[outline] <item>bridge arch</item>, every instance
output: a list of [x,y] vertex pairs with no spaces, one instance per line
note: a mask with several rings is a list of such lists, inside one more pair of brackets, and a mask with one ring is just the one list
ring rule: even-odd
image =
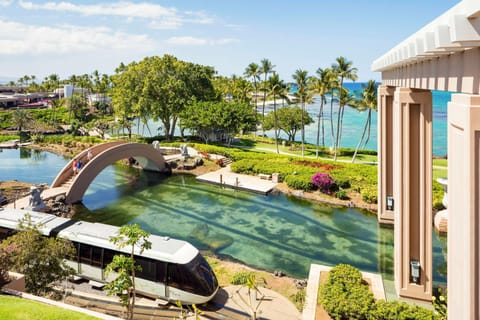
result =
[[[139,165],[146,170],[152,170],[166,173],[169,169],[165,160],[161,153],[150,145],[138,143],[118,142],[110,142],[94,146],[82,152],[69,162],[57,176],[51,186],[52,188],[61,187],[67,188],[66,195],[66,203],[73,203],[81,201],[85,192],[91,183],[103,169],[119,160],[134,157],[138,160]],[[85,164],[79,172],[75,175],[72,168],[73,160],[81,160]],[[91,160],[87,162],[87,156],[89,149],[92,155]]]

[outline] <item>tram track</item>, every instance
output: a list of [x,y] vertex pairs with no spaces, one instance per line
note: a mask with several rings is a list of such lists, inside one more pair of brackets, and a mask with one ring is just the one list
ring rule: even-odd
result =
[[[64,299],[64,302],[68,304],[116,317],[121,317],[125,310],[125,308],[118,303],[114,303],[110,301],[103,300],[99,298],[93,298],[71,294]],[[152,306],[139,305],[135,305],[134,314],[134,320],[149,320],[153,319],[157,320],[166,320],[179,319],[181,312],[181,308],[170,304],[163,306],[160,305],[156,307]],[[201,318],[211,320],[242,320],[249,319],[248,314],[240,311],[231,309],[221,305],[211,302],[198,307],[201,311]]]

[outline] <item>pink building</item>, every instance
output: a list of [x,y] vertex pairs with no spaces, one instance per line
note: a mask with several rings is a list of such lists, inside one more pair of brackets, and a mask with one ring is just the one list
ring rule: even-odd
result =
[[400,297],[430,301],[432,292],[432,100],[430,89],[456,92],[448,105],[448,209],[450,217],[448,223],[448,319],[480,319],[480,64],[480,0],[464,0],[373,62],[372,69],[382,73],[382,85],[379,89],[378,117],[379,135],[379,221],[395,222],[395,286]]

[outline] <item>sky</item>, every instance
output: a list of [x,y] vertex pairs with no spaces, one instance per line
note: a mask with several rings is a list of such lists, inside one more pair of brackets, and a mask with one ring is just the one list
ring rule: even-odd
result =
[[16,80],[25,75],[35,75],[39,80],[54,73],[65,79],[74,74],[91,74],[94,70],[112,75],[121,62],[127,64],[133,61],[139,61],[148,56],[171,54],[183,60],[214,67],[218,74],[226,76],[243,75],[246,66],[252,62],[259,63],[264,57],[271,61],[280,77],[286,81],[291,81],[291,75],[298,69],[305,69],[312,76],[317,69],[331,66],[339,56],[345,56],[358,70],[359,81],[380,80],[380,74],[372,72],[370,68],[372,62],[407,37],[459,2],[459,0],[344,0],[340,1],[302,0],[291,1],[281,0],[200,0],[88,1],[0,0],[0,83],[10,80]]

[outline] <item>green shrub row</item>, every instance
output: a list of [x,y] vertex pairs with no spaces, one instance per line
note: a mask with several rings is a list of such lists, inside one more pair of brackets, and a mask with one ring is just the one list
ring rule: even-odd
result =
[[285,177],[285,182],[289,188],[293,189],[298,190],[308,191],[313,190],[314,186],[311,180],[312,175],[310,174],[300,174],[298,175],[289,175]]
[[17,135],[0,135],[0,142],[3,142],[11,140],[18,140],[21,138]]
[[404,302],[387,302],[383,300],[376,301],[368,286],[362,279],[361,272],[356,268],[349,265],[341,264],[331,269],[329,273],[327,280],[321,285],[319,293],[319,301],[330,316],[334,319],[383,320],[395,320],[399,319],[406,320],[416,320],[439,319],[435,312],[414,305],[410,305]]

